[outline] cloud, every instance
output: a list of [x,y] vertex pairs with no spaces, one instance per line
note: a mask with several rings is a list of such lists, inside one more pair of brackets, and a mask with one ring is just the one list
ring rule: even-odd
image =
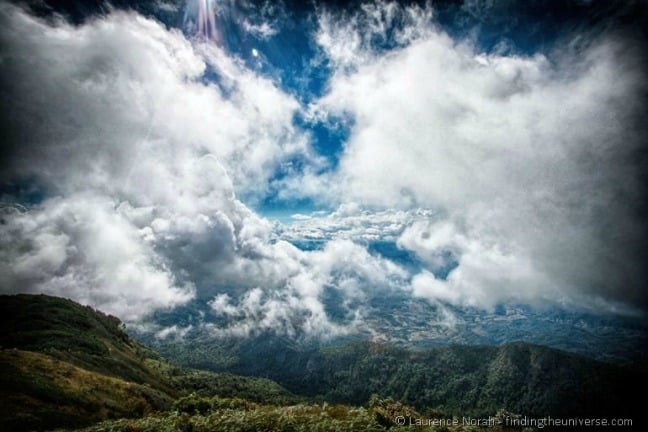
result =
[[249,33],[260,39],[264,40],[269,39],[278,33],[278,29],[274,27],[268,22],[263,22],[258,24],[252,23],[248,20],[244,20],[242,25],[244,30]]
[[[306,162],[311,156],[304,134],[292,125],[293,114],[300,108],[295,99],[212,44],[190,43],[182,34],[133,13],[115,12],[75,27],[61,21],[47,24],[10,5],[0,8],[2,24],[2,107],[8,127],[9,145],[2,155],[2,184],[37,190],[40,198],[21,207],[13,195],[4,196],[10,200],[0,228],[3,263],[0,272],[3,292],[45,292],[73,298],[131,321],[151,319],[151,313],[196,301],[210,304],[226,321],[208,325],[218,335],[250,334],[268,330],[295,335],[336,335],[353,329],[363,308],[360,300],[406,276],[399,267],[348,241],[331,242],[321,251],[307,253],[276,237],[273,225],[250,210],[237,196],[255,201],[279,166],[296,155]],[[184,327],[162,329],[152,324],[160,338],[188,333]],[[336,318],[330,316],[330,307],[336,307]],[[333,295],[340,305],[325,300]]]
[[129,320],[139,319],[151,310],[182,304],[192,298],[195,288],[191,283],[179,284],[173,275],[148,244],[142,241],[141,233],[119,210],[114,203],[107,199],[94,196],[74,195],[64,199],[56,198],[33,210],[24,212],[9,208],[5,209],[0,239],[0,254],[2,258],[0,269],[0,284],[5,292],[18,292],[45,293],[73,298],[83,303],[91,304],[107,312],[118,314],[122,319]]
[[258,285],[239,294],[219,293],[208,302],[217,315],[226,319],[227,325],[207,326],[216,335],[254,336],[265,331],[274,331],[291,336],[329,338],[365,329],[364,319],[373,311],[368,300],[395,290],[402,291],[406,285],[407,272],[389,260],[370,254],[365,248],[348,240],[330,240],[322,250],[304,252],[284,241],[279,241],[272,246],[259,244],[258,255],[255,259],[240,259],[232,276],[240,278],[235,284],[242,287],[256,280]]
[[194,327],[190,325],[186,327],[180,327],[175,325],[168,327],[164,328],[156,332],[154,335],[156,339],[163,340],[170,338],[172,338],[175,340],[180,340],[184,338]]
[[[419,297],[434,303],[440,320],[448,320],[444,303],[488,308],[501,301],[600,302],[608,307],[618,301],[643,306],[645,226],[642,217],[641,147],[642,57],[621,39],[603,38],[583,48],[526,56],[485,55],[468,42],[457,42],[433,26],[431,9],[378,3],[344,17],[322,10],[316,40],[333,67],[327,93],[308,107],[216,45],[187,40],[181,33],[131,12],[112,12],[75,27],[61,20],[40,21],[14,6],[0,5],[0,111],[6,138],[0,160],[3,207],[0,228],[0,283],[2,292],[44,292],[66,296],[144,325],[158,311],[199,304],[209,307],[199,322],[163,328],[154,323],[149,326],[160,338],[179,337],[203,327],[220,336],[247,336],[272,331],[294,336],[330,337],[357,331],[380,333],[389,326],[382,307],[392,301],[426,310]],[[349,119],[350,135],[335,166],[329,166],[309,145],[309,133],[294,125],[294,116]],[[269,222],[243,203],[258,203],[270,193],[284,200],[305,197],[334,206],[333,213],[296,216],[290,226]],[[391,242],[417,257],[424,269],[402,266],[366,248],[377,240]],[[322,240],[318,250],[302,250],[291,244],[301,240]]]
[[424,8],[414,5],[404,9],[395,2],[378,1],[359,5],[359,11],[350,15],[344,15],[340,10],[323,8],[317,16],[319,27],[314,38],[334,67],[335,72],[347,73],[355,70],[362,65],[366,65],[374,59],[374,55],[378,52],[384,53],[385,48],[402,47],[427,34],[430,29],[428,24],[432,18],[432,8]]
[[[408,227],[397,242],[402,248],[415,252],[418,257],[426,263],[429,270],[424,270],[412,278],[412,292],[414,296],[474,307],[491,308],[500,302],[537,303],[544,300],[563,303],[577,300],[569,297],[571,293],[562,290],[536,268],[526,249],[522,247],[503,249],[501,239],[491,240],[465,233],[446,220],[439,222],[417,222]],[[444,279],[434,275],[441,272],[450,266],[454,267]]]
[[[179,32],[132,13],[115,12],[76,27],[59,20],[49,25],[14,7],[4,4],[0,11],[3,65],[1,99],[7,142],[1,158],[3,187],[36,189],[39,197],[20,212],[12,203],[2,217],[2,288],[3,292],[29,291],[64,295],[95,306],[129,320],[143,318],[156,309],[171,307],[219,288],[220,267],[225,267],[223,280],[241,278],[235,275],[255,249],[253,235],[267,235],[267,225],[236,198],[236,194],[254,196],[263,190],[276,165],[296,153],[304,154],[305,141],[292,125],[292,115],[299,105],[271,82],[252,73],[212,45],[191,45]],[[208,70],[220,77],[219,84],[202,79]]]
[[[444,250],[453,253],[459,262],[446,281],[431,280],[429,272],[416,276],[413,293],[454,302],[488,306],[509,299],[596,302],[601,299],[646,307],[646,226],[641,203],[644,197],[643,166],[635,156],[642,153],[645,135],[638,127],[645,100],[644,52],[635,42],[610,33],[585,43],[557,45],[553,52],[524,55],[485,54],[469,41],[456,41],[434,25],[427,10],[382,3],[347,18],[323,13],[316,39],[335,67],[328,92],[315,107],[326,115],[349,115],[355,120],[335,174],[327,174],[328,188],[338,191],[337,202],[352,202],[366,208],[433,208],[445,215],[445,220],[417,223],[404,232],[398,244],[419,254],[433,269]],[[387,51],[372,43],[395,27],[399,43]]]
[[320,241],[324,242],[336,239],[345,239],[364,244],[377,241],[390,242],[396,242],[407,227],[419,220],[432,220],[437,217],[435,211],[425,209],[403,210],[396,209],[374,210],[368,210],[363,208],[356,203],[349,202],[341,205],[333,212],[323,215],[317,214],[309,215],[297,214],[292,216],[292,224],[285,226],[281,226],[277,229],[279,237],[285,240],[294,242],[305,241]]
[[[11,115],[10,131],[13,146],[3,159],[4,180],[18,172],[23,176],[34,175],[63,192],[80,187],[76,182],[106,188],[107,180],[125,177],[135,184],[143,180],[155,195],[149,201],[159,200],[171,186],[167,195],[178,196],[172,185],[151,183],[175,177],[162,162],[150,167],[146,164],[176,158],[179,165],[195,163],[199,156],[209,155],[223,165],[237,193],[245,195],[263,191],[276,166],[296,153],[304,154],[306,140],[292,125],[292,117],[299,106],[295,99],[280,90],[271,82],[248,70],[211,44],[193,46],[176,30],[168,31],[159,24],[132,13],[116,12],[80,27],[73,27],[61,22],[53,27],[38,21],[12,7],[5,6],[3,12],[4,29],[2,35],[6,61],[3,68],[3,110]],[[128,194],[127,181],[120,181],[113,186],[114,192]],[[219,78],[213,82],[202,79],[208,71]],[[28,146],[17,145],[28,140],[34,144]],[[39,152],[39,159],[33,157],[36,148]],[[97,162],[97,151],[103,160]]]

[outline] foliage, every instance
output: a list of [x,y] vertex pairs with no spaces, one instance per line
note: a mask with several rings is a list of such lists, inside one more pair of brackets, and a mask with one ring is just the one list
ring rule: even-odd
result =
[[127,335],[118,319],[65,299],[41,295],[18,295],[14,296],[0,296],[0,368],[0,430],[28,430],[67,426],[82,426],[110,418],[139,417],[150,412],[169,409],[178,396],[185,395],[174,404],[185,411],[205,411],[198,400],[194,410],[189,410],[191,395],[203,397],[240,397],[250,401],[271,404],[296,403],[301,400],[270,380],[237,376],[227,373],[217,373],[180,368],[164,360],[152,350],[134,341]]
[[384,399],[379,398],[379,396],[374,394],[370,399],[369,406],[373,413],[374,418],[381,426],[389,427],[394,424],[394,419],[400,416],[401,417],[407,419],[417,419],[424,418],[412,408],[390,398]]
[[15,431],[39,429],[47,429],[61,425],[80,426],[110,418],[127,417],[139,417],[148,413],[169,408],[172,401],[170,396],[146,385],[137,384],[83,369],[66,362],[42,354],[12,349],[5,349],[0,352],[0,417],[0,430]]
[[[205,398],[193,395],[189,398],[184,398],[175,411],[146,417],[138,420],[121,420],[104,422],[83,430],[83,432],[158,432],[185,431],[198,432],[218,431],[229,432],[284,431],[289,432],[333,431],[344,432],[358,431],[375,432],[393,430],[420,430],[439,431],[448,429],[395,424],[394,420],[399,416],[418,418],[419,414],[411,408],[392,400],[374,399],[368,408],[356,408],[345,405],[313,404],[300,404],[282,407],[257,404],[235,399]],[[497,426],[488,430],[498,432],[503,430]],[[471,430],[461,427],[456,427],[451,430]],[[192,411],[195,406],[200,406],[200,410]]]
[[[263,341],[203,341],[188,340],[175,346],[174,358],[187,362],[190,358],[222,371],[213,372],[177,367],[146,347],[130,339],[117,319],[64,299],[42,296],[0,296],[0,416],[0,430],[39,430],[57,427],[89,427],[86,432],[141,431],[381,431],[395,428],[394,418],[448,418],[464,416],[483,417],[496,412],[543,416],[637,417],[641,414],[641,401],[631,399],[632,390],[645,384],[645,373],[602,363],[552,349],[520,343],[498,347],[456,346],[415,351],[374,343],[356,343],[326,348],[301,348],[285,340],[270,337]],[[470,427],[414,427],[425,430],[474,430]],[[258,375],[254,378],[234,374]]]
[[[358,405],[366,403],[373,394],[403,402],[423,412],[434,410],[449,415],[464,415],[483,416],[502,408],[529,415],[595,415],[631,415],[641,411],[640,403],[631,397],[631,389],[646,381],[646,373],[600,362],[577,355],[545,347],[523,343],[513,343],[501,346],[451,346],[414,350],[367,342],[359,342],[327,348],[310,347],[302,348],[282,339],[268,336],[256,340],[216,341],[205,339],[192,339],[162,348],[164,353],[180,363],[243,375],[264,377],[273,380],[293,393],[321,401]],[[198,344],[201,350],[189,349]]]
[[249,401],[274,405],[282,405],[295,404],[305,399],[294,395],[273,381],[262,378],[245,377],[228,373],[218,373],[189,369],[177,368],[171,372],[171,381],[175,387],[184,394],[193,393],[202,396],[219,396],[223,398],[229,398],[238,397]]
[[148,367],[143,360],[150,357],[159,357],[154,351],[132,340],[125,332],[119,319],[66,299],[44,295],[21,295],[0,296],[0,346],[6,348],[15,348],[27,351],[39,352],[77,366],[87,370],[141,384],[147,384],[161,391],[172,394],[173,390],[166,380],[155,369]]

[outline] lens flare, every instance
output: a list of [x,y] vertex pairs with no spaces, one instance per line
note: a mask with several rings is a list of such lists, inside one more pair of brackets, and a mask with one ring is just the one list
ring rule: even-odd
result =
[[217,0],[189,0],[186,5],[183,24],[186,31],[193,34],[197,37],[217,41],[221,40],[218,32],[217,19],[221,6]]

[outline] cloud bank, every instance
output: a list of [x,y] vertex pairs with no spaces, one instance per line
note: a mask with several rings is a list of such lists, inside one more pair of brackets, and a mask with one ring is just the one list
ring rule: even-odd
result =
[[[454,40],[435,26],[426,10],[381,2],[341,21],[324,15],[316,39],[336,67],[327,94],[316,103],[321,115],[347,115],[355,121],[339,163],[339,168],[329,179],[340,200],[374,208],[431,208],[445,213],[445,219],[413,223],[403,233],[398,243],[431,264],[445,251],[455,254],[460,264],[445,280],[437,280],[427,271],[413,277],[413,294],[473,305],[493,304],[508,299],[571,301],[624,301],[645,306],[646,253],[644,166],[645,134],[640,125],[646,94],[643,49],[638,45],[611,33],[585,44],[566,39],[548,54],[508,55],[482,53],[471,40]],[[389,38],[391,33],[400,46],[385,53],[375,41]]]
[[[211,43],[192,45],[179,31],[168,31],[159,24],[132,13],[116,12],[74,28],[61,20],[52,25],[36,20],[16,7],[2,6],[3,70],[2,108],[8,123],[9,147],[3,152],[3,182],[17,190],[37,190],[43,195],[25,207],[8,194],[3,209],[0,278],[3,292],[41,292],[67,296],[130,320],[142,320],[155,310],[172,308],[195,298],[210,303],[215,312],[233,322],[216,332],[244,334],[271,329],[293,334],[333,335],[344,331],[359,315],[358,308],[350,309],[335,323],[330,320],[320,298],[325,290],[338,289],[344,298],[361,298],[360,287],[386,285],[389,277],[404,277],[397,265],[372,256],[352,242],[331,242],[323,252],[305,253],[285,241],[276,241],[271,224],[247,208],[236,196],[261,194],[277,167],[296,154],[307,160],[312,157],[302,132],[292,127],[292,114],[299,108],[294,99],[269,81],[249,71]],[[216,82],[203,79],[209,71],[217,76]]]
[[[639,126],[646,93],[642,51],[621,37],[608,35],[584,45],[565,41],[549,53],[525,55],[485,54],[469,40],[455,40],[435,26],[433,9],[378,2],[350,15],[319,8],[314,43],[332,69],[324,95],[306,107],[274,81],[247,68],[244,61],[212,43],[187,39],[181,32],[131,12],[112,12],[75,27],[60,19],[44,22],[13,6],[0,6],[0,112],[5,143],[0,161],[3,202],[0,230],[0,289],[4,292],[42,292],[69,297],[132,321],[146,320],[152,313],[196,301],[206,304],[216,320],[206,326],[217,335],[248,335],[267,331],[326,337],[368,327],[367,316],[377,317],[371,300],[389,295],[422,298],[432,303],[489,308],[500,302],[583,304],[606,309],[646,308],[646,239],[642,156],[645,135]],[[311,145],[309,132],[295,124],[294,117],[351,118],[349,136],[333,169]],[[290,227],[268,221],[247,206],[276,191],[282,199],[307,199],[338,209],[327,214],[300,214]],[[376,241],[387,241],[416,256],[420,265],[414,270],[370,250]],[[279,27],[255,21],[248,30],[270,39]],[[300,240],[318,240],[323,246],[310,251],[296,247]],[[159,331],[160,337],[188,331],[177,326]]]

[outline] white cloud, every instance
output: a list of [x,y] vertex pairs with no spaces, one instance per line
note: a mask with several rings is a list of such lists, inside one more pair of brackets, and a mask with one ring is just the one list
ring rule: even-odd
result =
[[[256,281],[260,284],[235,297],[224,293],[215,295],[209,303],[214,312],[229,319],[229,324],[212,329],[214,334],[244,336],[270,330],[294,336],[329,338],[357,330],[363,326],[362,318],[371,312],[366,300],[389,290],[405,290],[407,274],[403,269],[388,260],[369,254],[366,249],[348,240],[332,240],[321,250],[309,252],[301,251],[285,241],[279,241],[272,246],[258,243],[253,259],[240,258],[231,276],[240,278],[235,284],[241,287]],[[344,316],[334,321],[327,310],[331,305],[324,300],[328,289],[337,292],[337,299],[334,306],[342,310]]]
[[[4,6],[3,11],[7,25],[2,34],[5,48],[4,89],[6,100],[15,101],[11,106],[13,126],[34,143],[22,151],[15,149],[12,170],[36,175],[64,190],[90,186],[105,188],[111,183],[111,193],[133,193],[129,188],[149,188],[152,194],[150,201],[178,196],[174,182],[185,173],[168,171],[169,164],[182,170],[193,170],[196,164],[207,164],[199,158],[206,155],[222,165],[239,195],[263,191],[276,166],[295,153],[304,154],[306,139],[292,127],[292,116],[299,106],[295,99],[280,90],[271,82],[246,69],[212,44],[192,46],[178,31],[167,31],[162,25],[133,14],[115,13],[80,27],[74,27],[61,23],[53,27],[38,21],[12,7]],[[202,75],[209,67],[221,76],[221,87],[202,80]],[[29,123],[37,116],[49,127]],[[33,157],[34,147],[40,149],[40,161]]]
[[[180,33],[131,13],[114,13],[76,28],[61,21],[50,26],[14,7],[2,5],[2,110],[11,113],[8,147],[3,155],[3,182],[30,179],[46,193],[44,201],[23,212],[6,212],[2,232],[3,291],[45,292],[67,296],[130,320],[142,318],[154,310],[178,305],[205,291],[222,289],[226,281],[245,279],[238,272],[254,262],[249,256],[269,240],[269,224],[261,220],[235,198],[235,192],[251,196],[263,190],[276,165],[295,153],[304,154],[305,139],[292,127],[292,116],[299,104],[269,81],[244,68],[216,47],[208,45],[191,45]],[[208,67],[221,76],[221,87],[201,80]],[[242,282],[242,289],[256,284]]]
[[150,247],[142,241],[141,233],[119,211],[115,211],[115,203],[108,199],[94,196],[74,195],[63,199],[56,198],[28,212],[13,212],[4,216],[5,223],[0,233],[0,252],[2,259],[0,270],[0,282],[5,292],[41,292],[73,298],[83,303],[91,304],[106,312],[117,314],[125,320],[140,319],[152,310],[185,303],[193,296],[194,288],[192,284],[178,284],[173,275]]
[[[633,156],[645,137],[634,128],[639,118],[645,84],[640,54],[629,42],[609,36],[591,43],[586,49],[574,50],[568,44],[547,55],[518,56],[481,53],[472,43],[456,41],[435,27],[423,10],[383,2],[377,8],[346,19],[324,13],[316,39],[336,67],[328,92],[315,107],[326,115],[350,115],[355,120],[337,170],[325,178],[334,185],[322,185],[339,193],[337,202],[353,202],[369,208],[433,208],[446,217],[418,236],[415,225],[401,235],[400,245],[413,251],[433,267],[434,261],[444,249],[456,252],[459,265],[445,282],[436,281],[425,290],[420,283],[415,291],[459,302],[488,305],[511,298],[593,301],[597,298],[643,303],[644,299],[645,261],[645,227],[637,207],[642,198],[639,162]],[[370,42],[393,25],[406,17],[401,46],[384,53]],[[416,281],[429,280],[429,274],[423,273]],[[365,28],[358,23],[373,23]]]
[[428,221],[438,217],[435,211],[426,209],[404,210],[393,209],[377,210],[365,210],[357,204],[352,202],[340,205],[334,212],[323,215],[292,215],[293,222],[286,226],[280,226],[277,230],[280,238],[290,241],[310,240],[315,241],[328,241],[334,239],[346,239],[361,243],[376,241],[396,242],[402,233],[408,226],[416,221]]
[[278,33],[278,29],[269,23],[267,22],[253,23],[248,20],[244,20],[242,24],[243,28],[246,32],[250,33],[256,37],[262,39],[269,39]]
[[163,0],[156,0],[154,3],[154,9],[163,11],[168,12],[178,12],[179,8],[180,7],[176,4],[172,2],[168,2]]
[[[76,28],[61,22],[52,27],[8,6],[1,10],[8,25],[2,31],[4,57],[9,59],[4,74],[13,79],[3,86],[4,101],[14,100],[12,129],[34,145],[10,149],[6,156],[10,168],[4,178],[32,176],[38,185],[48,186],[45,200],[23,212],[8,212],[1,230],[4,259],[0,274],[5,291],[44,292],[67,296],[131,320],[145,319],[152,311],[194,301],[211,301],[212,309],[229,320],[214,330],[215,334],[248,334],[271,330],[287,334],[336,335],[353,329],[363,306],[357,301],[373,294],[369,291],[388,289],[407,276],[394,264],[369,254],[365,249],[349,241],[331,241],[324,250],[306,253],[275,237],[272,224],[256,215],[236,198],[236,194],[253,195],[263,190],[275,168],[296,153],[309,159],[305,138],[292,125],[292,116],[300,105],[271,82],[252,73],[216,47],[206,44],[191,45],[181,34],[133,14],[116,13]],[[325,296],[335,289],[342,313],[334,320],[328,315]],[[186,334],[186,328],[157,328],[158,338]],[[202,75],[209,67],[219,74],[219,85],[203,82]]]
[[352,71],[356,71],[358,67],[371,63],[375,58],[376,51],[388,43],[394,43],[400,46],[405,46],[417,39],[429,33],[430,29],[428,25],[432,17],[432,10],[414,5],[405,9],[401,8],[396,2],[379,1],[360,5],[360,12],[347,16],[341,16],[340,11],[324,9],[319,12],[318,19],[319,28],[315,36],[316,42],[323,50],[337,72],[347,73]]
[[[633,97],[641,85],[636,68],[617,59],[613,43],[605,41],[585,52],[558,58],[483,55],[468,44],[459,44],[430,25],[430,10],[382,4],[364,7],[364,18],[323,15],[317,39],[336,68],[327,94],[306,115],[354,117],[338,169],[319,175],[323,160],[313,155],[305,134],[293,126],[293,114],[303,109],[295,99],[212,44],[189,43],[181,33],[131,13],[114,13],[79,26],[44,23],[11,6],[0,6],[1,110],[10,114],[0,180],[38,188],[45,195],[41,203],[4,208],[0,230],[0,278],[3,292],[44,292],[66,296],[130,320],[142,320],[152,312],[193,301],[207,302],[224,323],[205,325],[218,335],[249,335],[271,330],[291,335],[332,336],[367,327],[369,319],[377,319],[370,300],[392,293],[480,307],[508,299],[559,301],[591,292],[608,300],[620,284],[628,288],[617,296],[632,299],[644,273],[636,270],[639,245],[630,238],[644,226],[630,215],[638,193],[632,165],[625,162],[637,140],[625,127],[639,102]],[[340,206],[333,214],[299,216],[285,228],[259,217],[236,197],[253,201],[271,187],[282,187],[279,197],[316,195]],[[359,245],[377,240],[392,241],[416,255],[428,268],[415,275]],[[304,177],[295,174],[269,186],[270,179],[295,157],[305,162]],[[396,30],[397,49],[384,53],[373,43],[391,32],[391,21],[401,23]],[[160,338],[183,335],[199,324],[190,327],[153,327]],[[288,242],[303,239],[325,241],[321,250],[302,251]],[[448,266],[449,258],[459,263],[444,280],[433,273]]]
[[176,325],[172,325],[172,326],[164,328],[156,332],[154,336],[158,339],[163,340],[169,338],[179,339],[183,339],[194,327],[190,325],[185,327],[180,327]]
[[427,298],[452,303],[456,303],[459,301],[460,293],[447,283],[438,279],[431,273],[425,270],[416,275],[412,281],[412,291],[414,296]]

